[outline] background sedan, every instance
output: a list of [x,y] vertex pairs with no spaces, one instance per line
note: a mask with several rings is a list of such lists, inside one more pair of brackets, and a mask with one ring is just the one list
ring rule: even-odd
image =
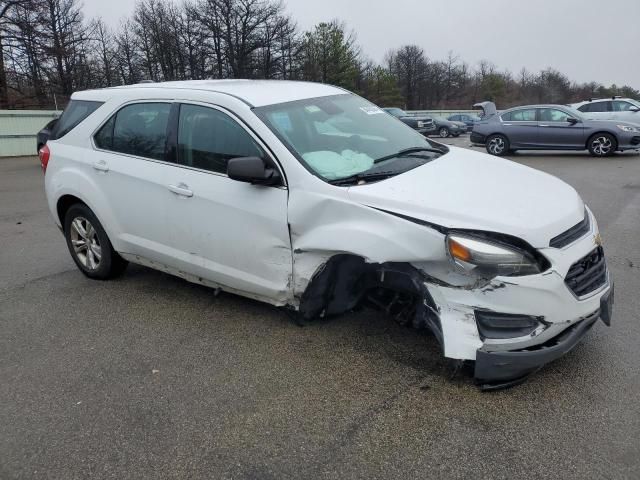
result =
[[519,149],[530,150],[588,150],[592,155],[601,157],[613,155],[615,152],[640,148],[640,125],[617,121],[593,120],[587,118],[580,112],[572,108],[560,105],[533,105],[514,108],[487,116],[475,124],[471,137],[471,142],[484,144],[490,154],[501,156]]

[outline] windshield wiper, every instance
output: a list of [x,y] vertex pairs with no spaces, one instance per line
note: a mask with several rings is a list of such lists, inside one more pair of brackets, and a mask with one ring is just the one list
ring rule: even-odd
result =
[[337,179],[329,181],[330,184],[335,185],[349,185],[356,184],[361,181],[378,179],[378,180],[390,177],[398,174],[403,172],[382,171],[382,172],[369,173],[363,172]]
[[435,148],[427,147],[410,147],[412,148],[407,148],[393,154],[381,157],[373,161],[374,164],[382,163],[381,162],[395,158],[406,156],[410,156],[409,154],[422,152],[426,152],[442,154],[445,153],[443,150]]

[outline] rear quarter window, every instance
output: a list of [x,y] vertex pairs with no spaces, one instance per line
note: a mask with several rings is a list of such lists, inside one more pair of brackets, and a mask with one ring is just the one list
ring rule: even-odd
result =
[[52,133],[51,138],[53,140],[61,138],[71,131],[83,121],[103,104],[103,102],[78,100],[71,100],[65,109],[62,115],[57,122]]

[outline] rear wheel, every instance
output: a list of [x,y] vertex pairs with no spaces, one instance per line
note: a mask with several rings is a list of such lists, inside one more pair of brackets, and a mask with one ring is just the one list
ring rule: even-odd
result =
[[450,134],[449,129],[446,127],[441,127],[439,130],[439,136],[442,138],[447,138]]
[[85,204],[75,204],[69,208],[65,216],[64,232],[70,254],[78,267],[87,277],[95,279],[106,279],[114,277],[123,272],[127,265],[126,261],[115,252],[107,235],[94,213]]
[[509,152],[510,148],[509,141],[504,135],[499,134],[495,134],[488,137],[486,141],[486,148],[487,152],[493,155],[500,156],[504,155]]
[[617,140],[613,135],[606,133],[599,133],[594,135],[589,139],[588,146],[589,153],[593,156],[600,157],[604,157],[613,155],[617,148]]

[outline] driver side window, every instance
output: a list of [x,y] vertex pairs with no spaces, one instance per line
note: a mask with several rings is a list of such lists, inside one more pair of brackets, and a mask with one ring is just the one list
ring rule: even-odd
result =
[[182,104],[180,108],[178,132],[178,163],[184,165],[213,172],[226,174],[228,159],[240,157],[257,157],[264,158],[265,154],[245,129],[229,116],[215,109],[196,105]]
[[622,112],[629,111],[634,107],[634,105],[628,102],[624,101],[613,101],[613,110],[618,112]]

